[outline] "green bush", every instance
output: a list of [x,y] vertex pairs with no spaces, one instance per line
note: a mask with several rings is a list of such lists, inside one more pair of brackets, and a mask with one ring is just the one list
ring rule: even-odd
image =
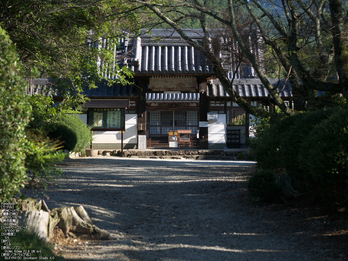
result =
[[268,169],[269,170],[262,170],[255,173],[249,180],[248,185],[248,189],[252,198],[253,198],[260,201],[267,202],[274,202],[279,201],[280,196],[282,195],[282,191],[280,187],[276,184],[276,179],[273,171]]
[[55,120],[62,111],[61,106],[54,106],[54,102],[53,97],[42,94],[37,94],[30,96],[29,100],[32,108],[31,119],[28,126],[28,129],[35,130],[39,130],[42,132],[49,132],[49,123]]
[[62,114],[58,119],[51,124],[49,128],[50,128],[49,137],[52,139],[59,139],[63,144],[64,148],[70,151],[76,152],[80,152],[89,146],[92,139],[92,134],[90,128],[87,127],[81,119],[74,115],[68,114]]
[[237,160],[240,160],[244,159],[245,156],[244,153],[241,152],[237,154]]
[[77,144],[77,134],[73,129],[72,131],[71,126],[66,125],[65,123],[58,122],[56,123],[51,124],[51,127],[53,130],[49,132],[49,137],[54,140],[58,140],[62,142],[62,147],[67,150],[72,152],[75,148]]
[[274,115],[274,117],[268,122],[261,123],[261,131],[257,129],[256,136],[251,142],[252,154],[261,169],[282,169],[283,167],[281,164],[281,142],[286,136],[289,129],[294,123],[295,119],[291,116],[286,116],[282,117],[279,115]]
[[24,168],[25,153],[24,149],[26,136],[25,135],[25,128],[28,122],[31,109],[27,96],[25,93],[26,84],[23,79],[19,60],[14,46],[4,30],[0,26],[0,116],[0,202],[9,202],[20,190],[27,178],[25,167]]
[[280,144],[280,163],[290,177],[292,181],[294,188],[301,191],[301,192],[305,192],[305,187],[304,180],[305,182],[305,177],[308,173],[299,167],[298,160],[298,155],[299,155],[301,146],[303,142],[308,136],[312,129],[317,125],[326,120],[332,113],[333,109],[328,110],[321,110],[308,112],[304,113],[300,113],[292,116],[293,120],[293,124],[289,128],[282,140]]
[[348,108],[343,109],[339,109],[327,119],[316,126],[307,136],[304,140],[301,146],[298,158],[299,168],[305,173],[308,195],[314,200],[322,202],[331,207],[348,207],[348,118]]
[[61,145],[57,142],[54,142],[40,133],[41,132],[34,133],[34,131],[29,131],[27,136],[28,136],[26,143],[26,153],[25,166],[27,170],[29,177],[29,187],[32,188],[39,182],[46,189],[47,183],[45,182],[53,180],[55,177],[62,176],[63,170],[56,167],[56,163],[62,161],[65,157],[65,155],[61,149]]
[[[335,108],[325,109],[298,114],[271,121],[269,125],[264,124],[262,128],[262,132],[258,133],[256,139],[252,142],[253,154],[258,162],[261,172],[256,174],[250,181],[249,185],[250,193],[254,196],[266,201],[279,189],[286,191],[287,188],[294,188],[312,202],[319,202],[324,206],[337,209],[337,207],[343,208],[348,206],[348,108],[343,108]],[[282,183],[273,179],[273,178],[290,177],[290,182]]]
[[[32,257],[42,258],[47,257],[49,261],[51,257],[51,260],[58,260],[59,258],[53,252],[53,246],[42,239],[39,236],[32,232],[29,232],[25,230],[21,230],[14,236],[10,237],[11,246],[15,247],[19,247],[18,248],[17,250],[26,251],[26,253],[30,253],[29,256]],[[1,255],[0,260],[6,260]],[[1,228],[0,231],[2,231]]]

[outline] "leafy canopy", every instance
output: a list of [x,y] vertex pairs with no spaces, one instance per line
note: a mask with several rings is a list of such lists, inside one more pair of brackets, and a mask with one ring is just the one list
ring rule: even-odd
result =
[[[124,30],[133,31],[138,29],[135,18],[130,14],[121,19],[113,14],[121,10],[125,11],[130,7],[119,0],[103,0],[99,1],[89,0],[48,1],[44,0],[5,0],[0,2],[0,17],[1,25],[8,33],[12,41],[16,44],[20,59],[23,64],[24,76],[28,78],[45,78],[68,79],[68,82],[58,82],[57,85],[63,86],[62,90],[72,89],[79,94],[82,84],[86,82],[92,83],[101,79],[108,66],[114,71],[116,76],[113,80],[124,83],[131,74],[126,68],[121,68],[115,62],[112,48],[116,46],[119,38],[124,36]],[[101,50],[100,48],[100,38],[108,38],[108,48]],[[68,90],[64,95],[69,96]],[[100,68],[101,61],[104,67]]]

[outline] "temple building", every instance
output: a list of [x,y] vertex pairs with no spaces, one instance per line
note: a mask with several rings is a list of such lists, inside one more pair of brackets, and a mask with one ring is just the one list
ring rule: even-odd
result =
[[[149,33],[145,33],[135,38],[122,39],[114,55],[123,54],[121,63],[134,72],[133,84],[125,86],[119,85],[108,86],[108,78],[117,77],[108,71],[105,75],[105,80],[97,84],[97,88],[90,89],[87,85],[83,92],[91,99],[84,105],[85,113],[80,117],[92,128],[93,136],[92,148],[102,150],[116,150],[121,148],[132,149],[183,147],[206,149],[219,149],[243,145],[249,135],[249,115],[235,103],[231,99],[215,76],[213,67],[201,53],[187,43],[174,31],[170,29],[154,29]],[[234,79],[232,84],[235,91],[241,96],[254,105],[267,105],[270,101],[268,92],[248,64],[236,65],[235,57],[230,57],[224,61],[224,67],[229,77]],[[277,79],[269,79],[273,85],[281,87],[280,96],[291,103],[292,92],[289,83],[283,84]],[[186,31],[189,37],[198,42],[202,39],[201,31],[191,29]],[[217,53],[222,59],[226,57],[226,53],[221,46]],[[254,51],[262,58],[261,44],[256,46]],[[258,40],[248,38],[250,42],[258,43]],[[101,47],[106,48],[107,42],[103,42]]]

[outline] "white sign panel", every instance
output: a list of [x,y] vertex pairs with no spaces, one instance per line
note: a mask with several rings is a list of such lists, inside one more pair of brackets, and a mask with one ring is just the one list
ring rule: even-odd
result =
[[218,118],[216,122],[209,123],[208,130],[208,143],[213,144],[226,144],[226,114],[218,114]]

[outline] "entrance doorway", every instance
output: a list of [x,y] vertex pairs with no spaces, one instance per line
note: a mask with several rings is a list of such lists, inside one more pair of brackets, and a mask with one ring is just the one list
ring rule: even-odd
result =
[[165,110],[160,111],[149,111],[148,123],[149,137],[152,141],[151,144],[153,145],[159,143],[160,146],[168,147],[168,135],[169,131],[186,130],[191,130],[191,137],[196,139],[198,128],[198,111],[183,111]]

